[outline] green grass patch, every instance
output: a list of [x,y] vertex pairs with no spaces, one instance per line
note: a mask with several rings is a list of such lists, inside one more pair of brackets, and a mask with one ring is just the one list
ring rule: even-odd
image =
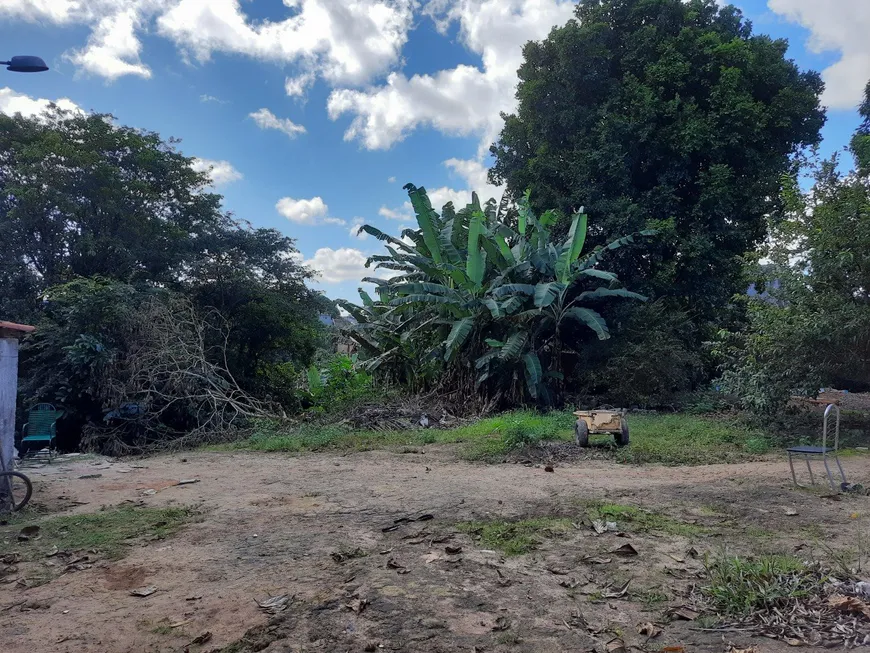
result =
[[478,521],[461,523],[456,526],[460,531],[471,534],[483,548],[499,550],[509,557],[528,553],[537,549],[544,539],[565,536],[572,527],[571,520],[566,518],[535,518],[531,519],[512,521],[501,520],[482,522]]
[[708,558],[706,562],[707,584],[702,587],[702,591],[710,600],[714,609],[721,615],[745,615],[757,610],[764,610],[782,606],[794,599],[806,598],[821,592],[828,577],[815,568],[808,566],[796,557],[783,555],[771,555],[752,558],[731,557],[723,554],[714,558]]
[[426,429],[403,431],[360,431],[337,425],[303,425],[289,430],[276,422],[266,421],[260,422],[252,435],[247,439],[227,444],[208,446],[208,451],[244,450],[297,453],[306,451],[349,450],[363,451],[393,447],[422,446],[429,444],[460,443],[463,457],[476,460],[502,455],[515,447],[544,440],[571,439],[574,419],[570,413],[559,411],[544,413],[532,411],[512,411],[452,429]]
[[[513,449],[543,441],[572,441],[575,418],[570,411],[511,411],[452,429],[425,429],[402,431],[373,431],[355,430],[345,426],[308,424],[292,428],[270,421],[261,421],[250,438],[232,443],[207,447],[211,450],[243,450],[292,453],[332,450],[366,450],[454,443],[462,445],[458,451],[462,457],[471,460],[498,460]],[[616,460],[627,463],[660,463],[672,465],[688,465],[746,461],[769,452],[772,446],[766,433],[737,419],[686,414],[628,415],[631,437],[630,447],[618,449],[614,446],[609,449]],[[607,443],[613,443],[611,435],[593,436],[593,445],[608,451]]]
[[620,462],[635,463],[661,463],[673,465],[689,465],[736,462],[747,460],[768,453],[771,448],[770,440],[764,431],[749,426],[736,419],[684,414],[659,414],[655,415],[629,415],[631,445],[616,451],[616,457]]
[[698,525],[680,521],[659,513],[632,506],[608,503],[601,503],[595,502],[587,504],[587,515],[590,519],[616,522],[621,530],[632,531],[657,531],[685,537],[693,537],[708,533],[710,529]]
[[[6,540],[12,545],[12,549],[26,560],[33,560],[42,558],[55,547],[60,551],[86,551],[95,550],[110,559],[123,558],[131,544],[142,539],[162,539],[175,533],[185,524],[197,518],[197,510],[187,507],[149,508],[121,507],[102,510],[98,512],[78,515],[49,517],[25,523],[20,522],[6,527],[0,527],[0,541]],[[28,525],[39,526],[38,538],[19,543],[17,537],[22,527]]]

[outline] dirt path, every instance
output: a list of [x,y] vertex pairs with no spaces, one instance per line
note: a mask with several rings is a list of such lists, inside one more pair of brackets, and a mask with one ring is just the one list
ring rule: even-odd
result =
[[[431,447],[414,454],[378,452],[290,457],[276,454],[200,453],[151,458],[138,463],[80,460],[31,471],[38,501],[73,515],[133,501],[155,506],[200,505],[204,518],[167,540],[140,543],[120,562],[101,561],[88,570],[66,574],[43,586],[21,589],[13,583],[0,584],[0,650],[10,653],[180,651],[199,634],[211,632],[209,643],[189,650],[218,650],[248,633],[249,650],[326,652],[376,650],[427,651],[586,651],[622,632],[627,644],[644,644],[634,630],[637,622],[659,620],[669,605],[680,605],[679,588],[665,591],[664,603],[638,599],[672,577],[676,587],[697,572],[700,562],[684,559],[689,544],[708,552],[727,544],[740,550],[751,531],[774,549],[807,544],[820,535],[827,547],[854,547],[855,533],[867,527],[870,499],[854,496],[835,503],[792,488],[787,463],[780,461],[684,468],[620,466],[606,461],[559,466],[554,473],[521,465],[475,465],[455,461],[448,448]],[[585,530],[570,542],[549,542],[532,555],[510,558],[475,546],[470,535],[457,532],[456,521],[580,514],[582,501],[603,500],[657,509],[689,523],[722,526],[715,537],[643,536],[632,541],[641,555],[596,566],[582,561],[584,556],[601,556],[625,541],[608,534],[598,537]],[[683,645],[688,650],[725,650],[721,635],[697,632],[678,622],[656,640],[656,645]],[[605,587],[632,579],[632,595],[592,603],[583,586]],[[294,597],[282,618],[271,620],[254,602],[281,593]],[[870,479],[870,458],[848,458],[845,469],[855,479]],[[403,523],[394,531],[382,532],[399,517],[432,514],[432,521]],[[146,598],[131,597],[129,589],[152,584],[159,590]],[[763,640],[757,651],[785,651],[781,644]],[[22,611],[15,603],[24,600],[43,608]],[[181,478],[197,478],[195,485],[171,485]],[[447,555],[444,546],[462,547],[462,554]]]

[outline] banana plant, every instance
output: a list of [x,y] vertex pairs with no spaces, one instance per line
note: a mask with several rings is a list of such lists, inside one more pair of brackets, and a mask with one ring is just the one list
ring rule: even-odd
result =
[[366,265],[400,272],[388,280],[376,279],[377,301],[361,292],[363,307],[341,304],[359,320],[352,336],[371,353],[372,368],[388,360],[405,357],[413,363],[440,360],[446,378],[472,379],[473,387],[464,389],[521,401],[549,402],[564,377],[565,338],[587,328],[601,340],[610,336],[606,321],[594,307],[600,302],[616,299],[645,300],[643,296],[620,287],[616,275],[597,267],[606,253],[635,242],[637,237],[653,235],[653,230],[627,236],[589,252],[584,252],[588,220],[582,209],[572,216],[567,238],[555,243],[550,230],[560,216],[552,210],[536,216],[531,208],[529,191],[512,208],[505,198],[498,206],[492,199],[483,206],[474,192],[470,204],[458,211],[449,202],[438,214],[433,208],[424,188],[406,185],[417,220],[417,229],[406,230],[400,240],[368,225],[361,228],[385,243],[387,254],[372,256]]

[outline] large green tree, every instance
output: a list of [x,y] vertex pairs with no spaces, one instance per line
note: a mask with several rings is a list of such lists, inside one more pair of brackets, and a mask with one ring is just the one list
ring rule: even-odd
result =
[[749,324],[739,332],[721,332],[719,352],[723,357],[723,381],[726,389],[738,395],[748,407],[760,412],[772,412],[782,408],[792,393],[815,394],[819,388],[829,386],[866,391],[870,386],[870,169],[867,144],[870,120],[870,84],[859,110],[864,121],[853,138],[851,148],[856,167],[850,174],[843,174],[838,156],[813,166],[815,182],[810,192],[803,192],[795,177],[784,194],[788,217],[774,227],[762,276],[767,281],[766,292],[749,301]]
[[580,0],[574,21],[553,30],[546,40],[526,44],[519,76],[517,113],[507,116],[499,141],[491,148],[496,160],[491,179],[506,184],[515,197],[531,186],[536,208],[557,207],[566,217],[581,206],[592,216],[588,237],[593,245],[655,224],[665,233],[652,247],[621,252],[613,267],[630,287],[655,297],[672,297],[700,323],[715,321],[739,287],[741,256],[765,238],[767,217],[779,214],[781,181],[803,148],[817,143],[825,118],[818,101],[823,85],[817,72],[802,72],[786,55],[788,42],[752,33],[751,25],[735,7],[720,8],[714,0]]
[[[211,191],[209,176],[192,168],[193,160],[179,152],[176,141],[151,132],[118,125],[110,115],[70,113],[55,108],[35,118],[0,116],[0,317],[25,322],[51,318],[51,311],[42,310],[44,298],[52,298],[49,289],[81,279],[100,279],[99,284],[79,284],[77,293],[64,295],[86,304],[88,293],[111,281],[110,288],[134,288],[138,293],[157,288],[188,297],[194,306],[222,321],[214,334],[229,332],[228,342],[219,342],[231,372],[243,387],[261,394],[268,392],[264,380],[276,364],[285,370],[308,365],[321,336],[319,313],[333,310],[322,296],[305,287],[311,271],[299,264],[294,240],[272,229],[255,229],[223,210],[221,196]],[[99,340],[99,329],[86,332]]]

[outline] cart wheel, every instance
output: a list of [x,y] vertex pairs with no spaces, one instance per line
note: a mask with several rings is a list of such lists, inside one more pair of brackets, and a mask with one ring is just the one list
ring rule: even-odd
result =
[[4,489],[4,494],[8,495],[7,501],[13,511],[20,511],[29,501],[32,494],[32,485],[30,480],[25,474],[15,471],[0,472],[0,484]]
[[589,431],[587,423],[581,419],[575,423],[574,434],[575,432],[575,440],[576,444],[582,447],[589,447]]
[[621,421],[621,429],[619,433],[615,434],[615,437],[617,446],[622,447],[629,445],[629,427],[624,417]]

